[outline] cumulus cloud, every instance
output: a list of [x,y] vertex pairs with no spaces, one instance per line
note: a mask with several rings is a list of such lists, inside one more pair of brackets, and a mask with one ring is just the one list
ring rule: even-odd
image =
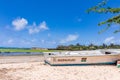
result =
[[[49,29],[45,21],[42,22],[38,25],[36,25],[35,21],[32,25],[28,24],[28,23],[27,19],[23,18],[16,18],[16,19],[12,21],[12,25],[16,31],[18,31],[22,30],[27,29],[30,35],[31,34],[38,33],[42,31],[49,30]],[[7,26],[7,28],[8,28],[8,27]]]
[[118,38],[113,37],[109,37],[105,39],[104,42],[104,43],[108,44],[112,43],[116,44],[120,44],[120,39]]
[[113,37],[109,37],[104,40],[105,43],[113,43],[115,38],[116,37],[111,36]]
[[66,38],[61,40],[60,43],[65,43],[77,40],[79,36],[77,35],[68,35]]
[[47,26],[46,22],[44,21],[42,22],[37,26],[36,23],[33,23],[33,25],[29,27],[32,27],[30,28],[29,29],[29,33],[31,34],[38,33],[42,31],[48,30],[49,28]]
[[28,23],[28,21],[24,18],[18,18],[12,21],[12,25],[14,26],[15,30],[19,30],[17,31],[24,29]]

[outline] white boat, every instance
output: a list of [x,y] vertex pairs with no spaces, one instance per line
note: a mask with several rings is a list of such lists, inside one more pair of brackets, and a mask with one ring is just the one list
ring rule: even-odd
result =
[[82,65],[97,64],[114,64],[118,61],[116,60],[120,60],[120,50],[93,50],[91,51],[71,51],[61,52],[45,53],[45,63],[47,63],[54,66],[63,65]]

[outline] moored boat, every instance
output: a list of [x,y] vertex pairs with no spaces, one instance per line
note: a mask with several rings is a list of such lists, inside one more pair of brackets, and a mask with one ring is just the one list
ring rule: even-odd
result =
[[63,65],[82,65],[97,64],[114,64],[118,61],[116,60],[120,60],[120,51],[118,50],[93,50],[91,51],[70,51],[51,53],[46,53],[45,56],[45,63],[47,63],[54,66]]

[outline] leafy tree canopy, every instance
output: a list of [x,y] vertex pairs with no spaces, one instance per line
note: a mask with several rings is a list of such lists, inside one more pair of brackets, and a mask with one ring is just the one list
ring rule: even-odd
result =
[[[95,6],[91,8],[90,7],[87,11],[88,13],[92,12],[101,13],[107,13],[105,14],[109,13],[112,14],[116,14],[116,15],[106,20],[99,23],[98,25],[100,26],[106,24],[107,24],[107,28],[106,26],[105,29],[100,31],[99,33],[101,33],[107,30],[111,27],[112,24],[119,24],[120,25],[120,8],[114,8],[106,6],[105,6],[109,0],[103,0],[103,1],[99,3]],[[116,33],[120,32],[120,28],[119,26],[119,29],[115,30],[114,33]]]

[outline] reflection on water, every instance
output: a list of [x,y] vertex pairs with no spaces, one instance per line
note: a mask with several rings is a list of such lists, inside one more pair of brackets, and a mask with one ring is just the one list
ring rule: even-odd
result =
[[27,55],[43,55],[43,53],[41,52],[2,52],[1,51],[0,56],[14,56]]

